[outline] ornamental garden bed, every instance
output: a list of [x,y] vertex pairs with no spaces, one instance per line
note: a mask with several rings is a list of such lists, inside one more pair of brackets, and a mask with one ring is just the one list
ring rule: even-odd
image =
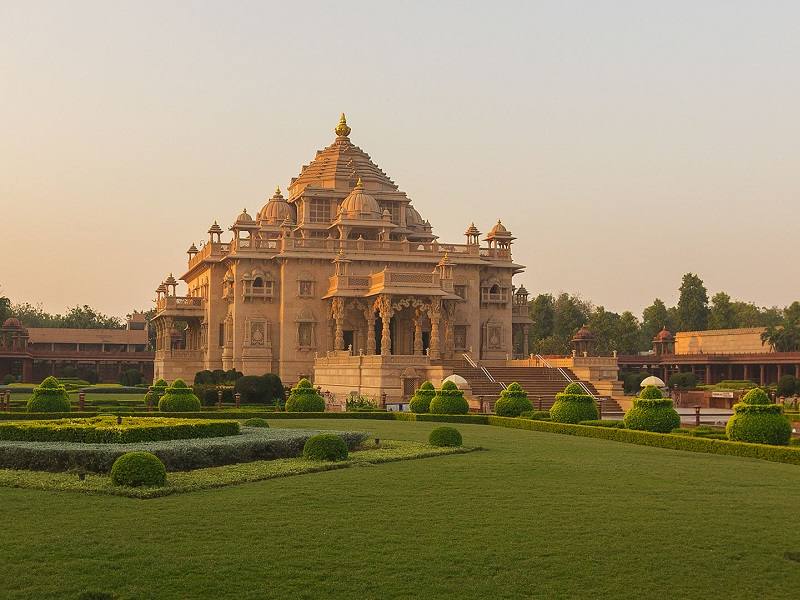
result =
[[[299,457],[259,460],[224,466],[209,467],[168,473],[166,485],[157,487],[131,487],[114,485],[108,475],[90,473],[81,479],[71,472],[54,473],[45,471],[0,469],[0,486],[123,496],[146,499],[281,477],[407,460],[466,453],[480,449],[465,447],[438,447],[418,442],[385,440],[376,445],[374,440],[364,441],[363,434],[354,433],[340,434],[349,444],[359,440],[357,448],[346,460],[334,462],[314,461]],[[318,432],[298,429],[296,439],[306,439]],[[274,434],[279,430],[263,430]]]
[[[0,469],[28,470],[57,472],[72,471],[95,473],[108,473],[117,458],[126,453],[134,451],[144,451],[152,453],[162,461],[168,471],[182,471],[238,463],[296,457],[301,454],[306,440],[319,432],[308,430],[251,427],[241,427],[240,432],[234,435],[189,439],[180,439],[126,443],[89,443],[58,441],[0,441]],[[363,432],[329,432],[338,434],[351,450],[359,446],[369,435]]]

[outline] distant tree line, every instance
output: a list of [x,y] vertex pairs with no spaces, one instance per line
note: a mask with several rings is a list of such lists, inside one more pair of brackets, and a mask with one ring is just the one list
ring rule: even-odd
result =
[[536,296],[529,303],[529,313],[533,323],[530,329],[530,348],[532,353],[545,354],[567,354],[570,350],[570,339],[581,326],[588,325],[595,337],[595,351],[599,354],[610,354],[614,349],[621,354],[634,354],[652,348],[652,340],[663,327],[674,333],[678,331],[702,331],[712,329],[729,329],[747,327],[766,327],[762,341],[780,351],[800,351],[800,302],[796,301],[786,308],[760,307],[751,302],[733,300],[726,292],[718,292],[710,298],[702,280],[695,273],[685,273],[679,289],[679,299],[676,306],[668,307],[657,297],[651,305],[645,308],[640,319],[628,310],[620,314],[606,310],[576,295],[562,293],[557,296],[547,293]]

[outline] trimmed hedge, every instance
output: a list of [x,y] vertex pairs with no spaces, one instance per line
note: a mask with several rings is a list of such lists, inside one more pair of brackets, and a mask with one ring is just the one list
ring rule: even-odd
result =
[[625,426],[623,420],[588,420],[586,421],[582,421],[577,424],[587,426],[624,428]]
[[654,386],[647,386],[641,392],[639,398],[633,400],[633,406],[625,415],[623,420],[626,428],[634,430],[640,430],[664,433],[668,433],[681,426],[680,416],[674,408],[672,400],[663,398],[661,390]]
[[[0,468],[61,472],[79,468],[89,472],[108,473],[117,457],[134,450],[151,452],[160,458],[168,471],[182,471],[222,465],[300,456],[307,439],[319,432],[312,430],[296,429],[244,428],[240,435],[209,438],[143,442],[132,448],[130,444],[94,444],[59,442],[34,442],[0,441]],[[356,448],[370,436],[363,432],[336,432],[345,442],[350,449]]]
[[790,420],[783,415],[783,407],[776,404],[755,404],[737,403],[734,407],[734,413],[729,420],[726,427],[726,433],[729,439],[736,441],[784,446],[789,444],[792,431]]
[[463,445],[463,440],[459,431],[452,427],[448,427],[437,427],[430,432],[428,440],[431,445],[439,447],[459,447]]
[[201,407],[200,400],[187,385],[182,379],[176,379],[170,387],[166,388],[164,395],[159,399],[158,406],[160,412],[195,412],[200,411]]
[[244,426],[251,427],[257,427],[268,428],[269,424],[267,420],[263,418],[251,418],[244,421]]
[[494,411],[498,416],[515,417],[520,416],[523,412],[532,411],[533,406],[529,399],[527,394],[518,382],[512,382],[509,386],[502,391],[494,407]]
[[626,443],[684,451],[708,453],[758,459],[791,464],[800,465],[800,447],[775,446],[687,436],[605,427],[599,427],[490,416],[488,420],[490,425],[552,433],[604,439]]
[[289,397],[286,402],[285,408],[286,412],[325,412],[325,401],[316,391],[308,379],[302,378],[292,390]]
[[[556,394],[555,401],[549,412],[551,420],[555,422],[566,423],[577,423],[581,421],[598,419],[599,415],[595,401],[581,389],[581,393],[579,394],[564,392]],[[569,384],[566,389],[569,389],[576,384]]]
[[429,410],[430,414],[441,414],[448,415],[467,414],[469,411],[469,406],[462,391],[451,381],[445,381],[441,389],[437,391],[430,403]]
[[131,452],[123,455],[114,462],[111,471],[111,480],[116,485],[132,487],[149,486],[163,486],[166,482],[166,470],[164,465],[158,457],[148,452]]
[[239,434],[240,428],[238,421],[208,420],[190,420],[182,419],[125,417],[119,426],[115,417],[96,417],[87,419],[66,419],[47,421],[28,421],[0,423],[0,441],[72,442],[100,444],[107,443],[129,443],[181,439],[219,437]]
[[60,384],[55,377],[50,376],[45,379],[38,388],[34,388],[32,397],[28,400],[27,407],[27,411],[31,413],[65,413],[71,411],[69,395],[64,386]]
[[348,456],[348,450],[347,446],[340,436],[334,434],[322,433],[313,436],[306,440],[303,450],[303,457],[309,460],[320,461],[330,461],[332,462],[346,460]]
[[522,418],[525,418],[539,420],[545,420],[550,421],[551,419],[549,411],[540,411],[534,410],[532,411],[526,411],[518,415]]
[[409,404],[409,409],[414,413],[429,413],[430,404],[436,393],[434,386],[430,381],[424,381],[421,385],[415,392]]

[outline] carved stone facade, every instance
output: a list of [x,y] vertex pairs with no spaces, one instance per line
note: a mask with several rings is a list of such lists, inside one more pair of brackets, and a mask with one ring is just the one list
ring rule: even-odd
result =
[[[465,233],[467,244],[439,243],[429,222],[422,218],[407,195],[349,138],[350,129],[342,115],[333,144],[322,150],[290,183],[286,199],[279,189],[253,217],[244,209],[231,226],[232,240],[222,242],[222,228],[215,222],[204,245],[189,247],[188,269],[181,278],[188,286],[188,296],[178,297],[171,276],[158,289],[156,377],[191,379],[197,369],[238,369],[247,374],[278,373],[286,383],[295,383],[300,376],[309,376],[322,386],[318,373],[351,373],[333,387],[360,389],[350,370],[327,368],[326,358],[356,364],[358,356],[383,358],[366,362],[380,370],[406,356],[394,372],[390,393],[440,367],[442,362],[469,352],[476,358],[503,359],[511,354],[515,330],[528,322],[525,317],[512,316],[513,294],[512,277],[524,269],[511,261],[512,234],[499,221],[485,237],[486,245],[480,246],[480,232],[471,224]],[[379,384],[368,389],[387,391]]]

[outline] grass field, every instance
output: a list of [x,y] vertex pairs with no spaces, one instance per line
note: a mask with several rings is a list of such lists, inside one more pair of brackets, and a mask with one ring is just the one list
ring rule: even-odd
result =
[[[483,446],[489,451],[303,475],[143,501],[37,490],[0,489],[4,520],[1,540],[0,582],[2,598],[74,598],[83,589],[115,590],[123,599],[243,598],[290,598],[797,598],[800,587],[800,563],[786,558],[787,553],[800,553],[799,467],[748,459],[665,450],[592,439],[475,425],[458,425],[466,444]],[[420,422],[336,421],[335,428],[369,430],[381,438],[423,440],[436,424]],[[331,427],[330,421],[283,421],[280,426]]]

